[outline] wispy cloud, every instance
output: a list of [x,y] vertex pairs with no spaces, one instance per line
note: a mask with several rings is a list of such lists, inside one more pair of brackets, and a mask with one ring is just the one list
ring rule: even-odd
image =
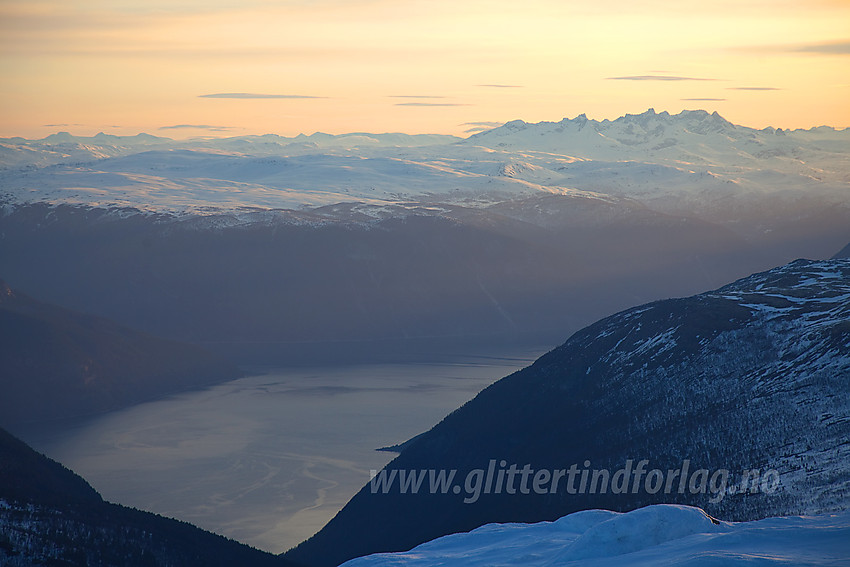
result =
[[495,88],[523,88],[523,86],[522,85],[500,84],[480,84],[475,86],[478,86],[476,87]]
[[746,86],[742,87],[728,87],[727,90],[752,91],[777,91],[782,89],[775,87]]
[[491,130],[504,124],[503,122],[485,121],[478,121],[476,122],[466,122],[461,124],[461,126],[473,126],[470,128],[463,131],[468,134],[472,134],[481,132]]
[[321,99],[327,97],[287,94],[269,94],[247,93],[215,93],[211,94],[206,94],[197,96],[200,98],[237,99]]
[[850,40],[846,40],[842,41],[798,46],[791,50],[796,52],[829,55],[850,55]]
[[834,55],[850,55],[850,40],[845,40],[806,44],[781,44],[739,47],[734,50],[739,52],[762,53],[774,53],[778,54],[785,53],[800,53],[829,56]]
[[389,95],[388,98],[416,99],[443,99],[448,98],[444,96],[432,95]]
[[501,126],[505,123],[501,122],[485,121],[479,121],[477,122],[466,122],[459,125],[464,126],[487,127],[489,128]]
[[57,124],[44,124],[43,127],[55,128],[56,127],[79,127],[83,126],[83,124],[75,123],[59,123]]
[[714,102],[725,101],[728,99],[724,98],[683,98],[679,100],[686,101],[705,101]]
[[158,130],[172,130],[187,129],[204,130],[220,132],[231,131],[237,128],[224,126],[220,126],[200,124],[180,124],[176,125],[161,126]]
[[469,104],[455,103],[440,103],[418,102],[406,102],[402,103],[396,103],[395,106],[402,106],[425,107],[449,107],[466,106],[470,106]]
[[641,81],[713,81],[717,79],[676,76],[670,75],[634,75],[632,76],[608,77],[605,80],[618,80]]

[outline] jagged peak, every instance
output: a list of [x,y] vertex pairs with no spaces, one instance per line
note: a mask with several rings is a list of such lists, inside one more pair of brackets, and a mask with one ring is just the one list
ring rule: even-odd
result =
[[657,116],[656,112],[654,108],[650,107],[650,108],[643,112],[638,114],[633,114],[627,113],[612,122],[616,122],[646,121],[646,120],[654,118]]

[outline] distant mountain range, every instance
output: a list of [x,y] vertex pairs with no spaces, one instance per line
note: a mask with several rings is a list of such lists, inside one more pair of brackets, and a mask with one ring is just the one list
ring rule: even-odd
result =
[[[574,511],[597,508],[624,511],[655,503],[679,503],[703,507],[710,514],[728,520],[750,520],[769,516],[827,512],[850,507],[850,402],[845,394],[850,387],[850,259],[824,261],[799,260],[690,298],[665,300],[630,309],[590,325],[528,367],[493,384],[426,433],[405,444],[400,455],[359,492],[323,530],[285,556],[306,565],[332,566],[350,558],[377,552],[405,550],[445,534],[469,530],[490,522],[531,522],[553,520]],[[455,481],[432,491],[427,478],[419,492],[401,489],[401,477],[419,471],[456,471]],[[513,492],[496,488],[514,464],[516,472],[530,468],[523,485],[515,475]],[[541,471],[544,490],[533,489],[531,474]],[[549,489],[558,469],[565,473],[557,490]],[[381,484],[394,477],[396,485]],[[614,487],[619,470],[620,490]]]
[[675,115],[650,110],[611,121],[580,117],[536,124],[515,121],[464,139],[443,136],[369,133],[246,136],[178,141],[151,135],[77,137],[65,132],[40,140],[0,139],[0,269],[5,277],[45,300],[169,338],[207,343],[248,363],[373,359],[388,353],[517,344],[548,344],[600,318],[637,303],[696,293],[800,257],[827,258],[850,239],[850,181],[846,176],[850,130],[758,130],[732,124],[717,114],[688,110]]
[[0,563],[6,567],[28,567],[34,565],[88,566],[93,565],[120,565],[128,567],[145,567],[157,565],[275,566],[288,567],[289,563],[277,557],[195,527],[186,523],[103,501],[99,494],[84,480],[58,463],[38,453],[4,430],[0,428]]
[[728,216],[731,203],[752,207],[751,199],[767,194],[792,200],[799,196],[848,205],[845,165],[850,146],[850,131],[821,127],[808,130],[756,129],[733,125],[716,113],[685,111],[675,115],[650,111],[599,122],[585,117],[533,124],[517,120],[462,140],[451,136],[388,134],[301,135],[290,138],[272,135],[178,141],[148,135],[76,137],[64,132],[40,140],[0,139],[0,193],[11,204],[39,202],[134,208],[147,211],[204,215],[276,209],[314,207],[345,202],[401,205],[407,202],[491,203],[539,194],[598,194],[631,197],[665,212]]
[[714,164],[722,167],[758,159],[785,157],[803,157],[796,154],[817,149],[828,152],[845,153],[850,129],[835,129],[826,125],[810,129],[783,130],[771,127],[758,129],[732,124],[716,112],[710,113],[703,110],[685,110],[675,115],[650,109],[640,114],[627,114],[614,120],[593,120],[582,114],[573,119],[565,118],[558,122],[527,123],[521,120],[514,120],[499,127],[470,136],[464,143],[503,148],[511,147],[568,154],[582,159],[607,160],[619,158],[624,154],[679,163]]
[[593,321],[636,303],[696,293],[799,257],[827,258],[850,239],[850,186],[845,174],[850,132],[826,127],[792,131],[735,126],[716,114],[689,110],[676,115],[651,110],[610,121],[580,117],[536,124],[515,121],[462,140],[445,136],[363,133],[285,137],[272,135],[177,141],[152,135],[78,137],[65,132],[39,140],[0,139],[0,274],[43,300],[171,339],[205,343],[244,362],[292,363],[375,358],[402,353],[518,344],[549,344]]
[[105,319],[84,314],[35,300],[0,281],[0,422],[5,426],[47,422],[112,410],[178,391],[203,386],[237,377],[239,373],[229,361],[196,346],[165,340],[127,328]]

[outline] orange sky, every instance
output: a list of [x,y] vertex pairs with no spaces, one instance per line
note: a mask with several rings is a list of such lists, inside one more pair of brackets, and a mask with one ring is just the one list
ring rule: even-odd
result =
[[733,122],[756,127],[850,127],[850,0],[677,1],[596,0],[588,3],[559,0],[245,0],[238,2],[219,0],[0,0],[0,136],[42,137],[52,132],[133,134],[142,131],[177,138],[200,135],[283,134],[356,131],[463,134],[480,122],[557,120],[583,113],[600,120],[653,108],[675,112],[688,107],[716,110]]

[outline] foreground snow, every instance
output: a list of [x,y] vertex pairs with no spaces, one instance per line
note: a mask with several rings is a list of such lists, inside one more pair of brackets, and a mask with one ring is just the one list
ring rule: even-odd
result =
[[344,567],[485,566],[521,565],[529,567],[568,566],[654,566],[677,565],[700,566],[737,564],[758,565],[781,564],[800,566],[850,565],[850,511],[835,515],[771,518],[751,522],[733,523],[714,520],[698,508],[674,505],[655,505],[622,514],[610,511],[592,510],[571,514],[556,521],[531,524],[490,524],[467,533],[449,535],[421,545],[405,553],[377,554],[345,562]]

